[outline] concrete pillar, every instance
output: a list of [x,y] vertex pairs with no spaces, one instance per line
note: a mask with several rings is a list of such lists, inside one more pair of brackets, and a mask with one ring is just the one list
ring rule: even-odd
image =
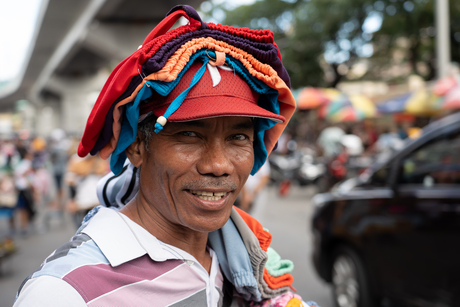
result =
[[[86,121],[96,100],[99,93],[108,77],[109,73],[105,70],[101,70],[95,75],[90,77],[80,78],[58,78],[54,77],[48,82],[47,87],[54,92],[58,93],[61,98],[60,103],[60,107],[56,112],[59,119],[47,125],[52,126],[54,124],[60,125],[52,128],[40,128],[43,130],[47,130],[56,128],[60,128],[72,135],[81,135],[84,129]],[[36,121],[45,124],[46,116],[48,111],[50,110],[36,114],[41,118]]]
[[55,99],[50,99],[43,101],[43,103],[36,107],[35,133],[39,136],[46,137],[47,135],[48,137],[52,130],[61,127],[60,112],[61,107],[59,101]]

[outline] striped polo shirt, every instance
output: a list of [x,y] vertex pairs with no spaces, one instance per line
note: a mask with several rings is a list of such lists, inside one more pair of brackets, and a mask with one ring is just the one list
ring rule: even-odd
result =
[[67,243],[56,250],[44,261],[40,268],[28,277],[21,286],[14,306],[189,306],[221,306],[223,299],[223,278],[217,258],[213,250],[208,248],[212,259],[211,270],[209,274],[194,257],[181,249],[161,242],[139,225],[114,209],[100,208],[97,214],[90,220],[88,225]]

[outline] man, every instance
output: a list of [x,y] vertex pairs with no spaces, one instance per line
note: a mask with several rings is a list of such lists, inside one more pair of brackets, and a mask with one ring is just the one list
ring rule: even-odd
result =
[[[39,269],[26,279],[19,291],[15,306],[210,306],[279,305],[302,306],[301,298],[288,291],[293,279],[289,273],[277,274],[276,267],[269,272],[265,267],[268,257],[266,252],[272,236],[257,222],[232,206],[249,175],[255,173],[264,162],[294,110],[293,98],[286,84],[270,65],[261,63],[241,49],[230,47],[229,42],[249,44],[248,50],[276,49],[273,43],[263,43],[267,38],[266,31],[238,33],[238,29],[203,23],[191,6],[177,6],[150,34],[140,49],[116,68],[101,93],[90,117],[79,150],[80,155],[99,152],[102,157],[110,155],[112,173],[99,184],[99,198],[104,206],[114,208],[97,207],[88,214],[75,237],[48,257]],[[188,17],[190,25],[166,32],[180,16]],[[267,61],[283,72],[277,55]],[[156,54],[166,54],[164,63]],[[161,64],[155,71],[153,60]]]

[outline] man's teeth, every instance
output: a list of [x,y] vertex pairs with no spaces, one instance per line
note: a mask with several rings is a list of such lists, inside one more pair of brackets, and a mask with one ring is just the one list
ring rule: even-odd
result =
[[226,192],[214,192],[216,193],[204,191],[199,191],[191,190],[190,192],[195,195],[204,200],[208,200],[212,201],[219,200],[224,196],[226,195]]

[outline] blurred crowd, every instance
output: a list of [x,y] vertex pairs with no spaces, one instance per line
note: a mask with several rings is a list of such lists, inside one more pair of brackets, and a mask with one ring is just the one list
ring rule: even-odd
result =
[[5,233],[0,233],[0,258],[15,252],[14,237],[31,235],[35,232],[46,232],[53,220],[64,223],[64,213],[69,211],[77,228],[86,212],[98,204],[96,193],[96,185],[98,180],[110,171],[108,161],[103,160],[97,156],[89,156],[85,158],[78,157],[76,153],[79,139],[68,137],[62,129],[55,129],[47,138],[39,137],[26,138],[21,135],[4,137],[0,141],[0,219],[7,220],[9,230]]

